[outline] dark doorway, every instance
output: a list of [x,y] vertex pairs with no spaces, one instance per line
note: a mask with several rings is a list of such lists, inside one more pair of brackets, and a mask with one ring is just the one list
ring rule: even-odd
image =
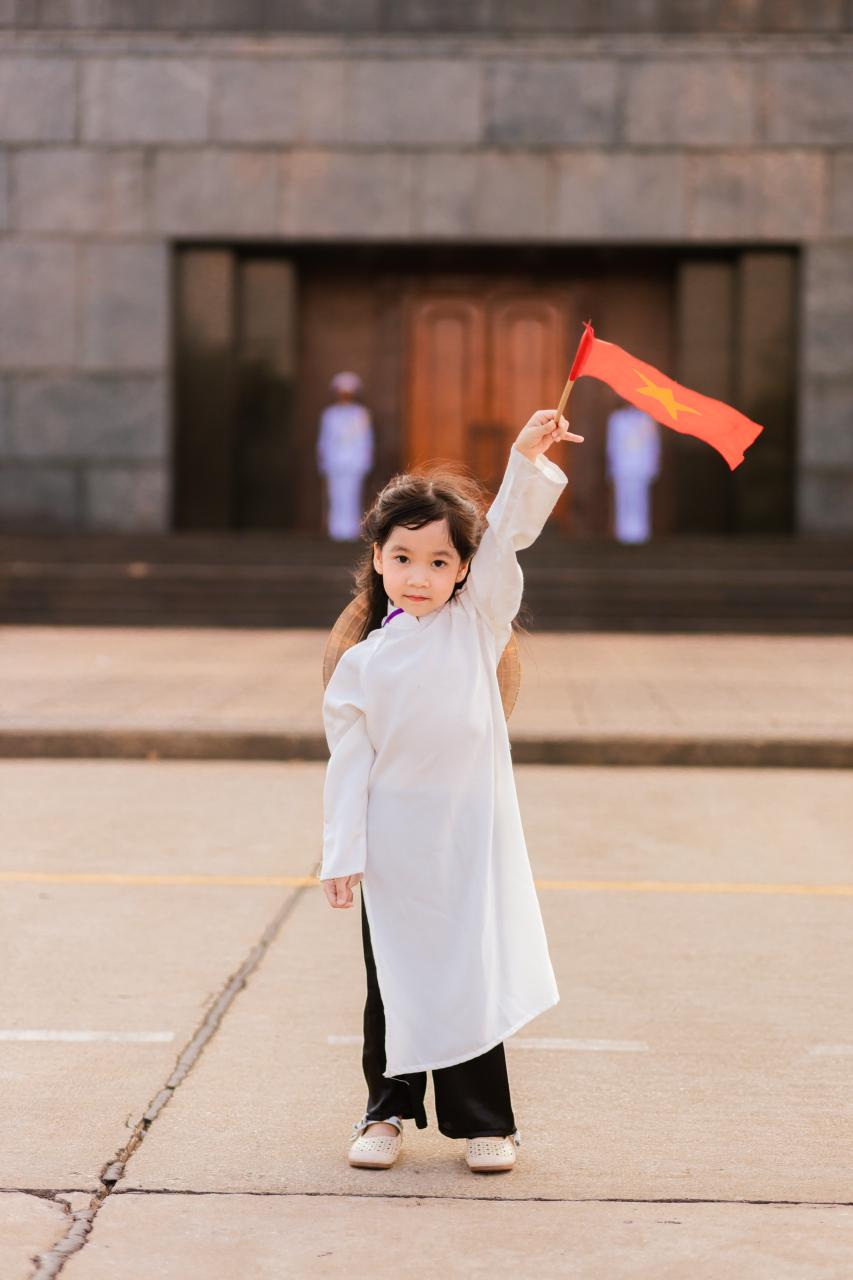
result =
[[[465,461],[494,489],[511,439],[533,409],[557,403],[584,317],[592,317],[599,335],[620,344],[696,390],[730,402],[766,427],[741,469],[732,474],[717,452],[695,439],[662,428],[662,470],[652,492],[655,535],[789,533],[793,527],[796,252],[789,250],[572,249],[550,246],[304,246],[180,247],[176,263],[175,528],[323,530],[324,494],[315,462],[318,416],[329,399],[329,377],[342,368],[354,369],[363,378],[376,436],[376,464],[365,488],[365,498],[394,471],[428,457],[449,456]],[[566,455],[571,485],[557,510],[555,525],[573,537],[608,537],[613,516],[604,467],[604,424],[614,400],[606,386],[583,378],[573,391],[569,415],[587,439]]]

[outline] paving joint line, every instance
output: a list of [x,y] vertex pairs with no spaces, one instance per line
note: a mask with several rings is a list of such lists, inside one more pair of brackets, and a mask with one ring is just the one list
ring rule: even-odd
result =
[[230,977],[204,1017],[199,1027],[179,1055],[174,1070],[136,1123],[129,1139],[102,1168],[99,1176],[100,1186],[92,1195],[85,1209],[75,1209],[60,1197],[74,1193],[67,1187],[51,1195],[36,1193],[65,1205],[72,1222],[63,1236],[48,1249],[31,1257],[35,1267],[29,1280],[52,1280],[60,1274],[68,1258],[84,1247],[92,1230],[98,1213],[124,1173],[128,1162],[141,1144],[149,1130],[190,1072],[206,1046],[218,1030],[228,1010],[258,967],[289,917],[306,892],[306,886],[297,886],[285,900],[235,973]]
[[[447,1193],[375,1191],[266,1191],[250,1189],[227,1191],[186,1188],[154,1188],[132,1187],[113,1192],[118,1196],[171,1196],[276,1198],[303,1197],[334,1199],[362,1198],[430,1200],[470,1200],[513,1203],[532,1202],[563,1204],[611,1203],[616,1204],[683,1204],[758,1205],[804,1207],[853,1207],[853,1201],[833,1200],[803,1200],[752,1198],[661,1197],[596,1197],[516,1196],[484,1196]],[[89,1189],[64,1188],[60,1190],[6,1187],[0,1189],[0,1194],[22,1194],[62,1203],[62,1195],[86,1194]]]
[[115,1193],[119,1195],[167,1195],[236,1197],[249,1196],[260,1198],[284,1198],[297,1196],[329,1199],[338,1198],[393,1198],[423,1200],[503,1201],[512,1203],[531,1202],[569,1204],[603,1203],[626,1204],[707,1204],[736,1205],[740,1204],[845,1207],[853,1207],[853,1201],[833,1200],[798,1200],[762,1198],[662,1197],[615,1197],[597,1196],[579,1197],[494,1195],[490,1196],[418,1191],[409,1192],[377,1191],[268,1191],[250,1190],[228,1191],[167,1188],[128,1188]]

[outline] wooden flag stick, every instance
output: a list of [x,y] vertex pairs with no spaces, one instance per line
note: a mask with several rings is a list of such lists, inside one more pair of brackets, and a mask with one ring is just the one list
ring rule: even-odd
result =
[[575,380],[570,376],[567,381],[563,390],[558,406],[556,418],[557,425],[559,425],[560,419],[563,413],[569,398]]

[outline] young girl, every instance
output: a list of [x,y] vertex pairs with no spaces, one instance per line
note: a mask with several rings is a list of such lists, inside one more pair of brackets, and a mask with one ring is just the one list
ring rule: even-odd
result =
[[511,1106],[503,1041],[559,999],[523,833],[511,764],[510,746],[496,671],[521,603],[523,578],[515,553],[535,542],[568,478],[545,454],[557,440],[582,441],[553,410],[539,410],[515,439],[499,491],[483,522],[475,487],[453,472],[429,478],[413,474],[395,476],[378,495],[363,521],[363,536],[372,546],[357,580],[368,592],[370,609],[361,640],[343,653],[326,688],[323,711],[330,754],[324,785],[324,842],[320,877],[328,902],[337,909],[353,906],[353,886],[361,881],[361,922],[367,977],[362,1064],[369,1091],[365,1115],[353,1128],[350,1164],[388,1169],[400,1152],[404,1117],[425,1128],[426,1070],[432,1070],[438,1128],[447,1137],[467,1139],[466,1160],[473,1172],[510,1169],[520,1140]]

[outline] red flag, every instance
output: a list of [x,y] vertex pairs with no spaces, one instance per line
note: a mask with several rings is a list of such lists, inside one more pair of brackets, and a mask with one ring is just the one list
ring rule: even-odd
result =
[[585,328],[569,375],[571,379],[581,376],[592,376],[608,384],[622,397],[673,430],[698,437],[718,450],[733,470],[744,460],[744,453],[764,428],[721,401],[691,391],[667,377],[652,366],[634,357],[617,345],[596,338],[591,324],[585,321]]

